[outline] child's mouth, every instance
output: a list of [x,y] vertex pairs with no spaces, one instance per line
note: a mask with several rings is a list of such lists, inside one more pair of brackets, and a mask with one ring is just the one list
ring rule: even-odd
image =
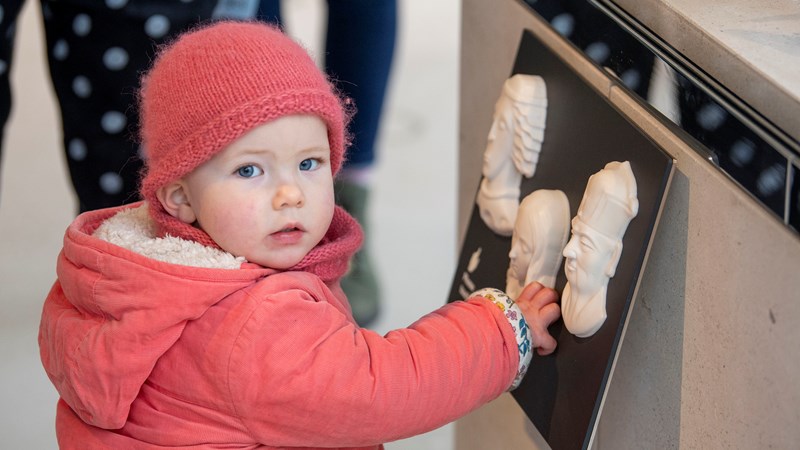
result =
[[298,242],[301,238],[303,236],[304,230],[297,225],[291,224],[286,226],[278,231],[271,234],[272,238],[284,244],[292,244]]
[[280,233],[285,233],[297,231],[304,231],[300,224],[296,223],[288,223],[284,225],[284,227],[279,230],[275,232],[275,234]]

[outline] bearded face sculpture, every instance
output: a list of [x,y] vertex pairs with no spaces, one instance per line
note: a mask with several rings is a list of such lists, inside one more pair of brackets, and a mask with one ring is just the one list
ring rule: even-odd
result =
[[562,251],[569,235],[569,227],[570,215],[569,202],[564,192],[557,190],[542,190],[535,191],[524,198],[520,204],[514,228],[509,259],[510,263],[507,275],[506,293],[512,298],[516,298],[524,286],[536,280],[546,287],[553,288],[562,259]]

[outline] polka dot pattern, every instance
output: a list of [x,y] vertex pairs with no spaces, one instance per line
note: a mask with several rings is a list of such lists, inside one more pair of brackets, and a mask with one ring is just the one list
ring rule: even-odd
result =
[[128,0],[105,0],[106,6],[111,9],[116,10],[123,8],[128,2]]
[[69,55],[69,46],[67,42],[63,39],[58,39],[54,45],[52,51],[52,56],[56,59],[60,61],[64,61]]
[[82,161],[86,159],[88,152],[85,142],[80,139],[76,138],[69,141],[67,148],[68,155],[72,160],[77,161]]
[[786,166],[776,164],[766,169],[760,173],[756,184],[759,194],[766,196],[774,195],[784,188],[785,184]]
[[117,194],[121,192],[124,185],[123,181],[120,175],[116,173],[111,172],[107,172],[102,174],[99,180],[100,187],[105,193],[110,194]]
[[91,31],[92,23],[91,18],[86,14],[78,14],[73,21],[72,26],[74,32],[77,36],[84,37],[88,35]]
[[696,114],[696,120],[706,131],[713,131],[719,128],[722,124],[727,116],[727,112],[718,105],[713,103],[709,103],[702,106]]
[[[106,207],[137,200],[143,148],[132,138],[138,126],[138,116],[135,105],[140,76],[152,62],[156,49],[174,34],[210,20],[220,0],[201,2],[190,0],[171,1],[157,0],[106,0],[92,1],[76,0],[64,1],[48,0],[40,3],[46,34],[48,63],[61,113],[65,156],[82,211]],[[0,2],[0,38],[13,39],[21,0]],[[8,52],[0,47],[0,78],[6,78],[11,67]],[[229,0],[233,10],[241,11],[243,5],[258,6],[258,0]],[[9,119],[0,117],[0,124]],[[9,105],[10,99],[1,99]]]
[[551,22],[551,24],[556,31],[561,35],[565,37],[571,36],[574,30],[575,24],[575,19],[571,14],[567,13],[563,13],[554,17]]
[[129,59],[128,54],[125,50],[120,47],[111,47],[104,53],[103,58],[103,62],[106,67],[110,70],[120,70],[124,69],[127,65]]
[[[134,106],[141,73],[151,64],[156,48],[173,34],[210,19],[217,1],[199,3],[189,0],[165,2],[161,0],[103,0],[94,2],[73,1],[65,2],[48,1],[41,4],[49,43],[48,56],[55,89],[61,109],[65,140],[64,148],[82,210],[99,208],[136,200],[142,160],[140,145],[132,139],[132,131],[138,128],[138,117]],[[7,10],[4,1],[0,6],[0,22]],[[0,61],[0,73],[6,67]],[[243,0],[249,4],[258,0]]]
[[42,3],[41,5],[43,17],[47,20],[52,19],[53,15],[52,10],[49,3]]
[[161,15],[154,15],[148,19],[145,23],[145,33],[152,38],[156,39],[165,36],[169,30],[170,26],[170,22],[165,16]]
[[639,71],[635,69],[629,69],[624,72],[619,76],[625,86],[633,90],[635,90],[640,86],[641,82],[641,75]]
[[585,52],[587,56],[597,63],[600,64],[604,63],[608,58],[610,54],[610,49],[607,43],[601,42],[595,42],[586,47]]
[[88,79],[84,76],[77,76],[73,81],[73,85],[72,85],[75,95],[81,98],[88,98],[91,94],[91,84]]
[[746,119],[748,111],[741,115],[735,113],[736,103],[729,110],[724,95],[720,97],[674,67],[669,62],[652,64],[660,58],[633,36],[628,33],[606,14],[586,2],[551,2],[524,0],[527,5],[541,17],[549,22],[553,29],[611,75],[618,76],[620,84],[660,109],[666,118],[678,125],[708,152],[710,161],[732,178],[741,187],[779,217],[786,218],[793,229],[800,230],[800,160],[795,153],[789,156],[773,138],[769,130],[759,130]]
[[738,140],[732,145],[729,156],[733,164],[741,168],[751,163],[755,156],[756,151],[755,144],[745,138]]
[[104,113],[101,120],[101,126],[104,131],[109,134],[116,134],[122,131],[127,124],[127,120],[124,114],[120,112],[116,111],[109,111]]

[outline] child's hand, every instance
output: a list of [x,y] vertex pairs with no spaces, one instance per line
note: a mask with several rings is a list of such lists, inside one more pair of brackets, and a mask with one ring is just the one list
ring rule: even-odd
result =
[[547,328],[561,316],[560,308],[557,302],[560,298],[555,290],[545,287],[537,282],[532,282],[525,287],[515,301],[517,305],[521,310],[530,329],[533,347],[537,349],[538,354],[543,356],[551,353],[555,350],[557,342],[549,333]]

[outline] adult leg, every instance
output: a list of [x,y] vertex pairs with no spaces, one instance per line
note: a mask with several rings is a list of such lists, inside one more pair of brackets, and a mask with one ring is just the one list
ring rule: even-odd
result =
[[62,115],[63,141],[72,182],[78,197],[81,212],[130,202],[138,200],[138,185],[142,164],[140,147],[137,137],[139,119],[136,98],[141,74],[149,67],[158,45],[201,22],[225,15],[224,2],[204,0],[166,2],[158,0],[42,0],[45,23],[47,50],[51,76]]
[[[23,4],[23,0],[4,0],[0,6],[0,142],[1,144],[4,136],[4,128],[10,115],[12,98],[11,97],[10,74],[17,18]],[[0,157],[3,155],[0,149]]]
[[334,0],[328,2],[328,26],[326,36],[326,71],[336,82],[338,89],[355,102],[356,112],[351,124],[353,142],[348,152],[348,158],[336,183],[337,201],[354,216],[358,219],[364,228],[366,240],[363,248],[354,258],[350,272],[342,281],[342,287],[347,294],[357,322],[363,326],[371,322],[377,317],[380,307],[380,288],[369,251],[370,231],[368,216],[369,195],[373,163],[376,157],[375,144],[395,47],[397,14],[396,0]]
[[335,0],[328,2],[328,26],[326,36],[326,71],[337,83],[337,87],[354,101],[357,110],[351,125],[354,141],[349,151],[346,167],[355,168],[369,166],[375,159],[375,144],[395,47],[397,19],[397,0]]
[[280,0],[260,0],[259,8],[257,16],[258,16],[259,20],[278,25],[282,25],[282,20],[280,6]]

